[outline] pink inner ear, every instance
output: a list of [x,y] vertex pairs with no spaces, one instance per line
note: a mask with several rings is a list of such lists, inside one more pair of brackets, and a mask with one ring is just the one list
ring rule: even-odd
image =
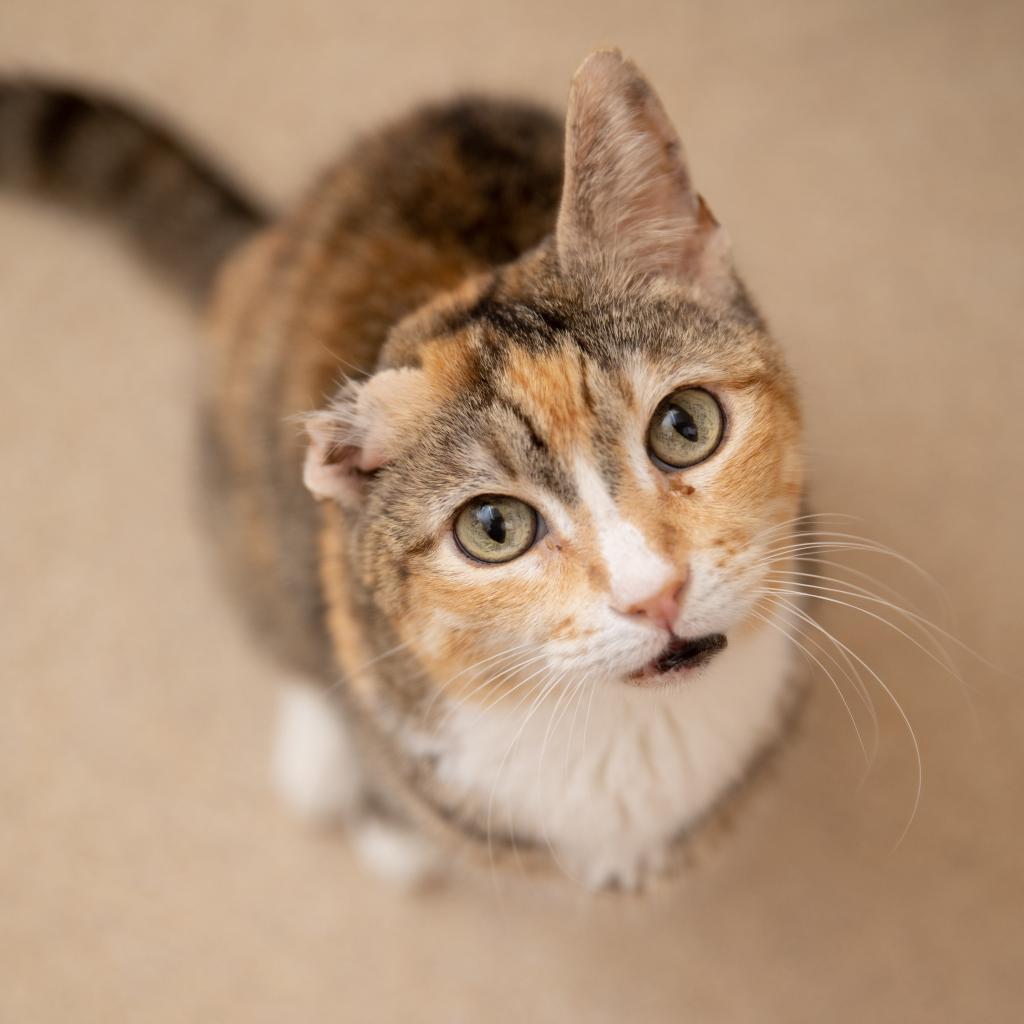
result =
[[372,471],[363,467],[363,450],[356,445],[338,439],[339,424],[330,413],[321,413],[307,421],[306,430],[309,440],[303,472],[304,484],[317,499],[344,501],[357,495],[361,489],[360,474]]
[[728,301],[734,289],[727,238],[693,188],[680,141],[657,96],[635,66],[616,51],[599,51],[588,58],[577,72],[570,95],[566,132],[566,161],[563,196],[556,229],[556,243],[563,265],[599,265],[615,271],[663,276],[700,289],[710,301]]
[[310,441],[304,468],[304,483],[317,498],[343,501],[361,496],[366,476],[383,467],[402,446],[404,438],[412,432],[430,407],[423,371],[409,368],[380,371],[363,384],[347,384],[330,407],[309,417],[306,422],[306,431]]

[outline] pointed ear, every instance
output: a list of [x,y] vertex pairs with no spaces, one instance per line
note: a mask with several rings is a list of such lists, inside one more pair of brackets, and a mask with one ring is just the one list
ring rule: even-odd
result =
[[304,483],[317,499],[352,505],[361,499],[368,479],[396,455],[428,410],[429,401],[422,371],[409,368],[383,370],[364,382],[346,384],[328,407],[305,417],[305,429],[309,442],[303,472]]
[[566,128],[565,178],[555,237],[560,264],[565,268],[601,267],[630,275],[660,275],[695,287],[714,303],[728,301],[735,289],[727,237],[692,186],[682,146],[656,95],[633,63],[616,51],[609,50],[591,54],[576,73],[570,91]]

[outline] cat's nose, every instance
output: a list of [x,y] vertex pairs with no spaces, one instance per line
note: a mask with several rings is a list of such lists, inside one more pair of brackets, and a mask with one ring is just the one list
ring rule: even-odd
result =
[[680,610],[683,592],[686,584],[686,576],[681,578],[676,577],[656,593],[621,610],[631,616],[647,618],[655,624],[671,632]]

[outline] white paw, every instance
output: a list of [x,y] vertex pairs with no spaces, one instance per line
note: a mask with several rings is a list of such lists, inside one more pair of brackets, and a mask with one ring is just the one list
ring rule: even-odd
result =
[[293,810],[309,821],[323,823],[351,816],[358,806],[362,790],[360,767],[343,718],[326,693],[307,683],[293,683],[282,687],[281,691],[271,768],[274,787]]
[[600,851],[581,852],[571,860],[572,872],[575,878],[592,891],[611,890],[627,892],[641,891],[651,879],[665,871],[668,862],[667,851],[663,846],[654,845],[649,848],[635,851],[617,850],[613,848]]
[[442,872],[442,860],[438,849],[426,839],[414,831],[378,818],[370,817],[362,821],[354,831],[352,837],[355,848],[366,867],[381,879],[406,888],[412,888],[424,885],[439,878]]

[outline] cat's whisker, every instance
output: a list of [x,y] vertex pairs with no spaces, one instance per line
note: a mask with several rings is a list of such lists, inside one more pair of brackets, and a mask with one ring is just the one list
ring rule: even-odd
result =
[[[780,542],[777,546],[764,549],[755,562],[769,562],[797,554],[819,551],[861,551],[893,557],[901,560],[905,557],[882,546],[866,541],[845,540],[837,538],[818,538],[806,535],[800,538],[792,537]],[[930,584],[935,582],[929,579]]]
[[581,763],[584,761],[586,753],[592,707],[594,701],[595,691],[599,688],[592,683],[589,687],[590,692],[588,700],[586,716],[585,715],[581,746]]
[[821,641],[817,641],[806,629],[801,629],[799,634],[810,641],[814,641],[817,649],[830,658],[833,664],[839,665],[838,658],[841,658],[845,666],[844,675],[851,680],[857,692],[861,695],[861,699],[868,712],[872,729],[872,738],[870,764],[874,764],[880,744],[880,726],[877,711],[869,688],[862,678],[859,671],[847,652],[839,648],[835,648],[835,653],[830,652]]
[[446,689],[453,683],[464,675],[477,670],[483,666],[502,659],[512,654],[533,646],[532,642],[527,641],[518,643],[481,659],[464,668],[447,679],[444,685]]
[[836,691],[851,723],[867,767],[870,767],[871,759],[855,715],[842,689],[832,674],[825,666],[821,660],[817,657],[792,633],[770,617],[762,614],[756,610],[752,610],[751,614],[770,627],[781,633],[824,672]]
[[332,692],[344,686],[346,678],[351,679],[359,678],[372,666],[378,664],[400,652],[406,649],[411,645],[411,641],[403,641],[352,670],[345,672],[343,676],[334,680],[327,688],[327,692]]
[[[542,836],[548,851],[556,865],[570,881],[574,880],[572,875],[561,861],[550,838],[549,820],[545,811],[542,771],[549,740],[565,713],[558,714],[562,702],[568,697],[565,707],[567,709],[574,695],[581,692],[582,678],[569,687],[561,687],[562,691],[550,713],[547,727],[546,727],[536,768],[534,785],[538,792],[538,805],[540,809],[540,819]],[[559,687],[568,673],[568,670],[564,670],[558,680]]]
[[[494,801],[503,771],[511,754],[530,721],[547,696],[558,683],[561,676],[546,679],[542,676],[540,680],[520,703],[520,706],[531,694],[536,693],[528,710],[505,751],[492,784],[486,815],[486,829],[488,852],[492,870],[495,868],[493,857],[492,832],[493,809]],[[514,831],[511,827],[509,822],[510,831]]]
[[806,531],[798,525],[814,520],[837,519],[855,521],[863,521],[858,517],[845,513],[829,512],[831,513],[807,513],[785,520],[759,531],[752,535],[747,544],[752,546],[767,539],[773,535],[788,529],[795,535],[803,535]]
[[[577,675],[576,679],[571,681],[570,690],[570,698],[554,727],[556,730],[561,721],[567,714],[570,706],[575,702],[577,697],[581,694],[586,681],[585,677],[581,675]],[[567,740],[567,745],[571,746],[571,731]]]
[[564,712],[559,716],[559,709],[564,701],[566,701],[565,707],[568,708],[571,701],[571,695],[578,691],[579,681],[575,681],[572,685],[563,688],[550,714],[548,723],[543,739],[537,765],[537,780],[539,785],[543,765],[549,740],[564,716]]
[[412,641],[403,641],[359,666],[350,673],[353,676],[359,676],[368,668],[409,647]]
[[[546,656],[536,659],[545,662],[539,668],[509,689],[502,692],[486,705],[482,706],[477,716],[469,725],[470,729],[478,723],[481,716],[495,707],[495,706],[545,672],[549,670]],[[513,711],[517,710],[529,695],[527,693]]]
[[[471,690],[450,703],[446,713],[445,720],[472,700],[474,696],[482,690],[495,687],[509,677],[514,675],[530,665],[546,660],[547,656],[545,652],[535,653],[543,645],[537,644],[531,644],[530,649],[524,653],[520,652],[519,659],[495,672],[490,669],[485,671],[483,680]],[[485,711],[491,706],[485,697],[481,703],[481,711]],[[479,672],[474,680],[479,677]]]
[[[868,713],[872,728],[872,739],[869,766],[875,762],[880,737],[877,713],[869,690],[852,660],[845,652],[837,648],[834,654],[822,642],[796,623],[790,622],[789,625],[796,630],[803,639],[810,643],[851,683]],[[842,657],[842,664],[838,658]]]
[[[959,674],[949,654],[931,630],[944,632],[941,628],[929,620],[917,610],[880,597],[878,593],[844,578],[824,574],[793,570],[773,569],[778,576],[791,578],[778,580],[766,576],[766,580],[794,586],[815,586],[805,581],[817,580],[823,583],[834,583],[844,589],[836,591],[859,597],[869,601],[886,604],[899,614],[907,618],[933,646],[936,651],[946,662],[951,672]],[[903,595],[863,572],[861,576],[875,583],[901,602],[908,601]],[[841,569],[846,568],[839,563],[829,563]]]
[[914,729],[904,708],[891,689],[871,666],[827,629],[800,608],[797,604],[780,595],[776,599],[811,627],[820,632],[839,648],[844,650],[866,670],[879,686],[890,701],[901,719],[910,737],[914,752],[916,769],[916,782],[914,799],[910,815],[892,850],[899,848],[909,831],[919,807],[923,788],[923,764],[919,742]]
[[940,656],[924,648],[917,640],[883,617],[854,605],[847,605],[884,622],[901,633],[960,682],[967,685],[946,650],[939,641],[935,634],[955,645],[991,669],[1000,671],[999,667],[988,661],[981,654],[923,615],[890,601],[847,581],[814,574],[802,574],[841,584],[838,588],[798,581],[766,579],[770,582],[803,588],[807,591],[806,596],[826,600],[817,591],[835,593],[850,597],[855,597],[886,607],[907,618],[933,643]]
[[[471,682],[476,682],[483,667],[494,662],[502,663],[503,659],[513,657],[529,648],[535,650],[536,644],[529,642],[520,642],[505,649],[475,662],[465,667],[441,683],[435,684],[435,692],[425,711],[430,712],[436,701],[450,692],[451,685],[457,680],[470,673],[475,673]],[[489,681],[485,680],[483,686]]]
[[940,594],[944,602],[948,607],[948,599],[937,581],[914,563],[897,552],[873,544],[835,541],[807,541],[795,542],[787,547],[774,549],[762,553],[744,565],[747,572],[754,572],[779,566],[787,566],[793,563],[823,563],[819,556],[823,554],[854,552],[884,556],[902,562],[921,576],[934,589]]
[[[525,725],[524,721],[506,749],[492,785],[488,800],[485,827],[488,856],[491,874],[496,884],[497,876],[497,867],[494,860],[493,843],[493,807],[497,790],[506,762],[518,740],[520,734]],[[531,688],[520,702],[519,706],[539,690],[543,692],[549,682],[542,674],[540,679]],[[521,870],[522,865],[514,832],[510,821],[507,825],[509,831],[514,854]]]
[[565,747],[565,756],[563,770],[563,778],[567,783],[569,774],[569,763],[572,752],[572,745],[575,733],[575,729],[580,709],[583,703],[583,694],[587,688],[593,688],[586,676],[580,675],[578,686],[579,694],[574,703],[574,709],[568,736]]
[[789,545],[754,553],[754,556],[747,565],[750,569],[794,559],[808,560],[820,552],[862,551],[877,554],[886,554],[886,552],[867,544],[856,544],[849,542],[827,541],[798,541],[794,539]]
[[[817,565],[838,568],[867,581],[875,585],[896,599],[919,611],[921,610],[911,605],[907,597],[895,588],[880,580],[875,576],[857,568],[838,562],[826,559],[816,558]],[[947,589],[936,584],[929,587],[929,592],[937,597],[941,603],[943,613],[948,621],[952,621],[954,617],[954,608]]]
[[947,635],[943,630],[926,620],[883,599],[843,589],[776,579],[768,577],[766,582],[776,587],[782,586],[786,589],[775,589],[774,592],[803,597],[851,609],[882,623],[909,641],[931,660],[966,688],[966,682],[944,651],[945,657],[940,657],[904,629],[886,617],[852,602],[828,596],[822,592],[834,593],[880,604],[912,619],[928,637],[926,626],[936,630],[943,636]]
[[[895,600],[903,602],[915,611],[919,611],[904,594],[877,577],[858,568],[845,563],[823,558],[815,557],[814,562],[816,567],[828,567],[836,569],[872,584]],[[937,593],[943,603],[947,614],[951,616],[951,609],[947,593],[943,589]],[[797,572],[793,570],[787,570],[793,574],[809,577],[817,575],[809,572]],[[822,579],[836,579],[836,577],[821,576]],[[841,582],[848,582],[844,578]]]
[[[794,583],[788,580],[776,581],[769,578],[768,582],[798,588],[787,592],[792,594],[797,592],[808,598],[849,608],[882,623],[906,639],[955,680],[976,728],[980,728],[980,720],[968,683],[939,639],[928,630],[933,630],[963,647],[970,653],[976,653],[930,621],[907,610],[868,593],[856,593],[844,589],[825,587],[807,583]],[[930,648],[889,619],[859,605],[827,596],[819,591],[826,591],[881,604],[908,618],[910,622],[930,644]],[[978,656],[983,663],[988,664],[984,659]]]
[[345,368],[346,372],[343,378],[337,382],[336,391],[350,380],[371,377],[372,371],[358,366],[346,359],[337,351],[329,347],[322,338],[318,338],[317,342],[320,349],[333,359],[335,363]]
[[912,559],[889,546],[869,538],[849,532],[829,530],[802,531],[801,538],[814,538],[864,545],[864,549],[887,555],[907,566],[939,591],[943,589],[934,576]]

